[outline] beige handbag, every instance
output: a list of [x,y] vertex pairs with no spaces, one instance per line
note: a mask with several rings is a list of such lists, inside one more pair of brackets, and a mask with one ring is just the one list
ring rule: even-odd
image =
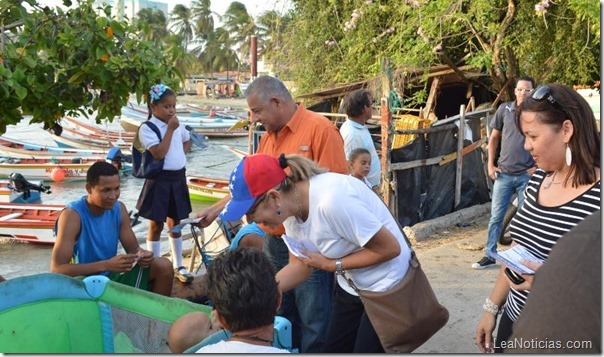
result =
[[[445,325],[450,317],[447,309],[439,303],[422,268],[413,250],[412,249],[409,269],[403,279],[387,292],[376,292],[359,290],[351,280],[346,275],[344,271],[340,274],[346,279],[351,288],[359,294],[370,321],[380,340],[382,346],[387,353],[410,353],[424,343]],[[406,242],[411,246],[403,232]]]

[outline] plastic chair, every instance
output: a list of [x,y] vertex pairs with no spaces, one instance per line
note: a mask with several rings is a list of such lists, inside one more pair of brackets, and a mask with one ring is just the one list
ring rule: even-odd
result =
[[[280,316],[275,316],[273,344],[274,347],[287,350],[293,353],[298,353],[298,349],[292,348],[292,339],[291,324],[289,320]],[[221,330],[207,337],[200,342],[184,351],[183,353],[194,353],[202,347],[218,343],[218,342],[227,340],[231,338],[232,333],[226,330]]]

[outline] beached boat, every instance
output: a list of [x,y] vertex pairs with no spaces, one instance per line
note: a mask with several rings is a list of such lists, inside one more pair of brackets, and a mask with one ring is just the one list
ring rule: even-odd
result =
[[84,134],[94,134],[98,136],[116,139],[122,139],[126,141],[134,139],[134,134],[126,131],[120,130],[114,130],[102,127],[98,125],[85,122],[69,116],[65,116],[62,120],[66,123],[72,128]]
[[89,149],[67,148],[42,145],[34,143],[26,142],[4,136],[0,136],[0,155],[5,156],[9,156],[15,158],[31,158],[52,157],[69,158],[94,157],[104,158],[108,153],[110,149]]
[[247,152],[240,150],[228,145],[221,145],[221,146],[237,156],[240,159],[250,154],[247,153]]
[[36,204],[8,204],[0,204],[0,240],[6,240],[26,242],[40,244],[53,245],[55,241],[53,234],[54,225],[65,205]]
[[[247,130],[243,129],[239,129],[231,130],[232,126],[225,128],[218,128],[204,129],[184,123],[182,124],[187,125],[194,129],[196,133],[205,135],[208,137],[219,137],[223,138],[236,137],[244,137],[249,135]],[[127,131],[132,132],[136,132],[144,120],[141,120],[123,115],[120,120],[120,125]],[[232,125],[236,125],[237,121]]]
[[89,150],[107,150],[117,146],[123,153],[127,155],[131,154],[130,148],[132,144],[126,143],[116,145],[117,141],[112,142],[110,141],[103,142],[103,141],[91,139],[87,139],[82,137],[71,135],[65,132],[64,128],[64,132],[59,136],[55,134],[50,134],[52,138],[59,147],[69,148],[73,148]]
[[214,178],[198,175],[189,175],[187,178],[187,184],[189,191],[190,199],[197,201],[214,202],[219,200],[226,196],[229,192],[228,185],[229,185],[229,181],[225,179]]
[[170,298],[111,281],[106,277],[97,275],[81,279],[58,274],[45,273],[10,279],[0,284],[0,335],[0,350],[5,353],[141,353],[150,354],[171,352],[167,344],[167,330],[174,321],[183,315],[191,312],[200,311],[210,316],[212,307],[193,303],[180,298]]
[[120,140],[122,145],[126,142],[132,142],[134,138],[134,135],[130,135],[126,137],[122,137],[118,135],[114,135],[103,133],[89,133],[73,127],[64,126],[62,133],[67,133],[72,136],[86,140],[97,141],[102,144],[106,144],[107,143],[115,145],[115,143],[120,142]]
[[132,133],[136,133],[141,125],[142,121],[134,118],[129,117],[123,114],[120,118],[119,122],[123,129],[128,132]]
[[[89,167],[94,163],[98,161],[113,161],[112,159],[90,158],[63,159],[57,158],[36,158],[38,159],[22,158],[18,159],[6,157],[0,157],[0,177],[9,177],[11,173],[18,172],[32,180],[46,180],[61,176],[61,180],[71,181],[85,179]],[[126,175],[130,173],[132,169],[132,164],[123,162],[121,158],[116,158],[117,163],[122,174]]]

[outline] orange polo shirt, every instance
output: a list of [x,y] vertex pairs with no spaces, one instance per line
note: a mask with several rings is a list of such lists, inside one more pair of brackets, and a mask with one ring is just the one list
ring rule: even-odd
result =
[[[282,153],[286,155],[295,154],[300,154],[314,161],[321,167],[326,168],[331,172],[348,174],[348,167],[344,150],[344,143],[337,127],[324,116],[308,110],[303,105],[298,103],[298,108],[291,119],[278,133],[266,132],[262,136],[256,153],[266,154],[277,158]],[[283,226],[274,230],[262,225],[261,228],[270,234],[281,235],[285,233]]]

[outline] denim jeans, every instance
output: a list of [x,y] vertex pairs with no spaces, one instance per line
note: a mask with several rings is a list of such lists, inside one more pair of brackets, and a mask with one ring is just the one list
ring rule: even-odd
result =
[[522,206],[524,197],[524,191],[526,188],[530,177],[527,173],[519,175],[512,175],[499,173],[493,185],[491,208],[491,215],[488,230],[488,237],[485,251],[485,255],[490,257],[492,254],[497,252],[497,244],[499,235],[501,231],[504,218],[508,207],[512,200],[511,199],[515,192],[518,198],[518,209]]
[[[334,273],[315,269],[307,281],[290,291],[283,294],[281,307],[277,314],[286,318],[292,323],[292,332],[293,346],[299,349],[300,353],[319,353],[326,342],[327,327],[332,305],[334,282]],[[281,239],[268,233],[263,246],[277,271],[284,267],[289,262],[289,255],[287,247]]]

